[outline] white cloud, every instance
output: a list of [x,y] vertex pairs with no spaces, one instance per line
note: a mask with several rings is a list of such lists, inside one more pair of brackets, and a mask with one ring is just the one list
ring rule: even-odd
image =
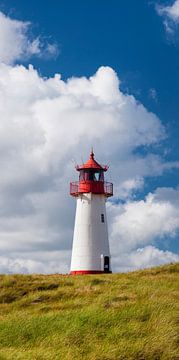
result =
[[169,243],[169,240],[178,236],[179,232],[179,189],[167,188],[159,188],[153,193],[149,193],[144,200],[135,201],[131,199],[124,204],[118,204],[108,203],[108,210],[110,227],[111,241],[111,248],[113,267],[116,271],[130,271],[136,269],[145,268],[179,261],[179,255],[170,251],[166,251],[159,249],[155,246],[159,241],[164,244]]
[[[69,254],[66,252],[52,252],[46,256],[45,257],[40,255],[40,261],[33,256],[33,259],[30,259],[28,253],[25,257],[24,254],[19,257],[14,257],[0,256],[0,274],[7,273],[5,274],[20,273],[24,274],[39,273],[47,274],[56,273],[68,273],[69,271],[69,260],[68,262]],[[60,259],[60,263],[57,259],[55,262],[53,258],[58,259],[58,255]]]
[[127,178],[129,179],[125,180],[122,182],[117,186],[116,185],[115,192],[117,192],[119,195],[121,200],[128,199],[134,197],[135,197],[136,193],[137,190],[141,190],[143,188],[144,184],[144,179],[141,177],[137,176],[133,178]]
[[134,201],[129,201],[124,204],[118,205],[112,204],[110,203],[108,207],[112,224],[111,228],[112,244],[112,252],[116,253],[117,250],[120,255],[121,250],[124,253],[150,244],[154,244],[158,239],[174,237],[179,229],[179,190],[175,190],[171,188],[159,188],[153,193],[149,193],[144,200]]
[[7,64],[11,64],[17,61],[22,60],[26,60],[32,56],[44,57],[45,56],[56,56],[58,53],[58,47],[54,44],[50,44],[46,41],[39,37],[33,39],[29,39],[29,34],[30,23],[12,19],[7,16],[0,11],[0,61]]
[[158,6],[157,9],[159,14],[161,15],[165,15],[172,19],[173,21],[178,22],[179,22],[179,0],[175,0],[171,6]]
[[171,35],[173,36],[175,32],[177,26],[179,22],[179,0],[175,0],[172,5],[168,6],[162,6],[158,5],[157,4],[156,9],[159,15],[163,17],[163,22],[166,32],[169,36]]
[[169,263],[179,262],[179,255],[173,253],[169,251],[164,251],[157,248],[153,246],[145,246],[147,247],[136,249],[138,250],[133,251],[130,253],[124,253],[121,257],[117,257],[113,260],[116,271],[120,272],[124,272],[129,271],[145,268],[154,266],[163,265]]

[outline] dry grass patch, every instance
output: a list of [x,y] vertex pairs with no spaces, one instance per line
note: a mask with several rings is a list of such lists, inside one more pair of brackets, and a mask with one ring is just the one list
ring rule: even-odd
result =
[[179,343],[179,320],[178,316],[179,306],[178,298],[179,264],[165,266],[124,274],[81,276],[74,277],[58,275],[0,275],[0,360],[36,359],[49,360],[126,360],[179,360],[179,353],[178,349]]

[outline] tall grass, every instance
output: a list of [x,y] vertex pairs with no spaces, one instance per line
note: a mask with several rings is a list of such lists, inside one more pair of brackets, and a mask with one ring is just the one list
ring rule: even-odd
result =
[[179,360],[179,329],[178,304],[179,264],[170,265],[126,274],[76,276],[76,277],[57,275],[0,275],[0,360],[19,360],[23,359],[36,360],[79,360],[83,359],[98,360],[123,360],[127,359],[142,360]]

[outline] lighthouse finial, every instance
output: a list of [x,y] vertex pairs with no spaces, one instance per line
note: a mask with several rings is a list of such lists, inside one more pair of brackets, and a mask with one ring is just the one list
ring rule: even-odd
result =
[[91,147],[90,158],[94,159],[92,158],[94,158],[93,146]]

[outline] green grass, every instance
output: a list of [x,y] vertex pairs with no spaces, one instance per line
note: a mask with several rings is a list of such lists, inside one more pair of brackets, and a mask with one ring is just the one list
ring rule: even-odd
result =
[[57,275],[0,275],[0,360],[19,360],[23,359],[36,360],[79,360],[83,359],[96,360],[170,360],[168,359],[179,360],[179,300],[179,263],[125,274],[76,276],[76,277]]

